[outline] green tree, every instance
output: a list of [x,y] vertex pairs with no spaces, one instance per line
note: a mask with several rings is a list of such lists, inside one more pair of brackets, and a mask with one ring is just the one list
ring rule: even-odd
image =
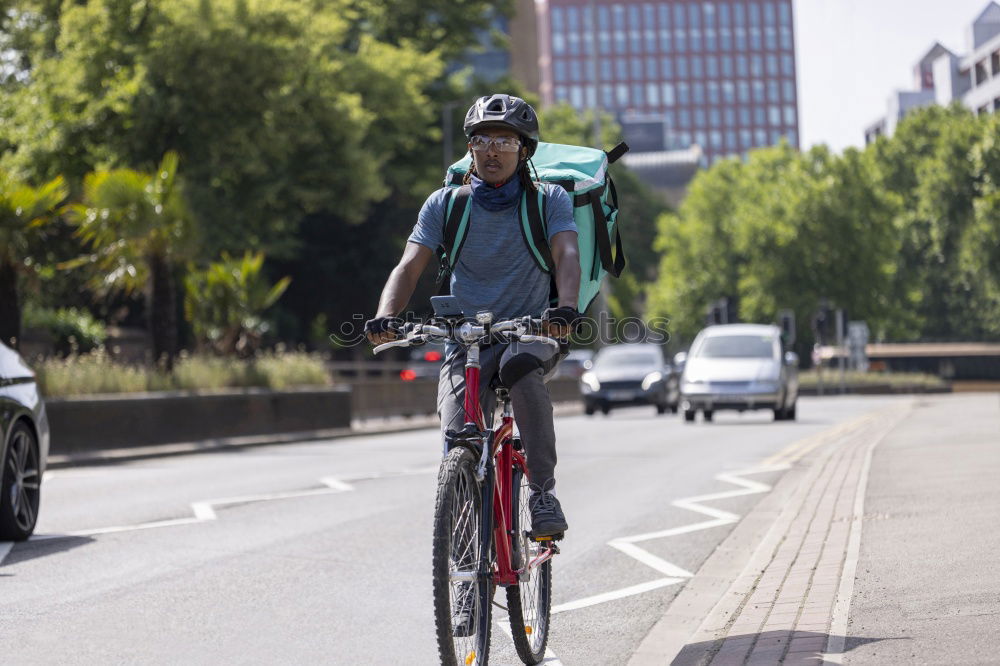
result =
[[220,261],[211,263],[205,270],[190,269],[184,281],[185,294],[184,311],[199,341],[209,345],[219,354],[249,356],[259,347],[262,336],[270,329],[262,314],[279,299],[291,282],[288,276],[270,286],[262,272],[264,254],[246,252],[242,258],[233,258],[224,252]]
[[148,306],[150,332],[154,359],[170,369],[177,351],[176,290],[174,272],[180,261],[194,253],[196,246],[195,229],[183,197],[177,175],[178,155],[169,151],[153,174],[127,169],[101,170],[87,175],[84,180],[83,202],[69,207],[72,222],[77,226],[77,234],[93,253],[66,263],[67,268],[91,264],[98,270],[98,278],[90,286],[98,292],[144,290]]
[[19,273],[32,264],[29,247],[33,239],[41,235],[43,225],[50,214],[67,197],[67,189],[62,178],[58,177],[37,188],[15,179],[6,171],[0,169],[0,341],[13,347],[18,348],[21,335],[21,302],[19,294]]

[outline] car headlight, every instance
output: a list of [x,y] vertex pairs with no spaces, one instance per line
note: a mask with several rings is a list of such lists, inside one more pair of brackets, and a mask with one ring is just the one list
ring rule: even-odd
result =
[[581,385],[585,388],[595,392],[600,390],[600,383],[594,373],[590,372],[586,372],[580,377]]
[[660,382],[663,378],[662,373],[658,372],[654,372],[647,375],[643,380],[641,386],[643,391],[648,391],[655,383]]

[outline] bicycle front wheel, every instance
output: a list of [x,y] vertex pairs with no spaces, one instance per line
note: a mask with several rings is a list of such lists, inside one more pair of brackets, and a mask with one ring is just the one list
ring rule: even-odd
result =
[[[543,660],[549,635],[551,606],[551,583],[552,577],[551,558],[541,564],[529,569],[521,576],[518,584],[507,587],[506,591],[512,636],[517,653],[525,664],[538,664]],[[546,547],[526,536],[531,524],[530,508],[528,503],[530,494],[528,479],[522,470],[515,466],[512,477],[513,560],[515,569],[521,569],[544,552]]]
[[445,458],[439,472],[432,547],[433,591],[436,631],[441,662],[448,666],[487,664],[491,630],[491,585],[483,554],[483,517],[481,488],[475,477],[476,459],[468,449],[456,446]]

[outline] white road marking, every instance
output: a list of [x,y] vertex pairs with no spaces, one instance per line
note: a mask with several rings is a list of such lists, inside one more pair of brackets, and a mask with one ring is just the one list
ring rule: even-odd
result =
[[[564,666],[560,660],[551,649],[547,647],[543,659],[540,663],[549,665],[550,666]],[[507,634],[509,638],[513,639],[512,629],[510,625],[509,618],[495,621],[497,625]]]
[[743,478],[743,476],[787,470],[788,464],[760,466],[743,470],[718,474],[714,479],[742,487],[733,490],[682,498],[672,502],[673,506],[709,516],[713,519],[658,531],[613,539],[607,544],[660,573],[666,577],[557,605],[551,609],[553,613],[570,611],[624,598],[686,581],[693,577],[692,573],[639,547],[638,543],[666,538],[735,523],[741,518],[738,514],[705,505],[702,503],[771,491],[771,485]]
[[867,449],[856,491],[845,559],[832,616],[826,651],[822,656],[824,663],[843,664],[850,604],[852,599],[860,548],[860,543],[864,512],[864,500],[867,487],[874,447],[891,432],[896,425],[896,421],[892,421],[891,425],[883,430],[879,436],[875,437]]
[[2,565],[3,561],[14,545],[13,542],[0,542],[0,565]]

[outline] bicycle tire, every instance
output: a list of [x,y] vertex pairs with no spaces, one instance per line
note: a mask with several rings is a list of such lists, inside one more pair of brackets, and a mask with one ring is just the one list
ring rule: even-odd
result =
[[[549,633],[551,614],[552,563],[551,558],[530,571],[530,577],[506,588],[508,607],[512,637],[518,655],[525,664],[538,664],[544,659]],[[512,477],[512,501],[513,563],[515,569],[519,569],[542,549],[540,543],[526,538],[524,534],[530,527],[530,510],[528,505],[529,487],[527,478],[523,471],[515,466]]]
[[[487,664],[491,637],[492,587],[482,555],[482,491],[475,477],[476,459],[468,449],[457,446],[448,453],[439,469],[437,496],[435,506],[432,549],[433,593],[436,632],[441,663],[447,666]],[[468,632],[456,631],[456,624],[462,625],[461,618],[466,608],[471,615],[471,627]],[[478,574],[465,581],[456,581],[454,574]]]

